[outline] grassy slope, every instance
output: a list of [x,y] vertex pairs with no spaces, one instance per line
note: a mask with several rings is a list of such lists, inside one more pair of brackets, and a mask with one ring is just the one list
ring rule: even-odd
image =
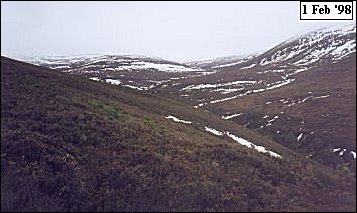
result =
[[[121,210],[128,211],[201,210],[230,211],[345,210],[352,211],[356,209],[355,194],[355,179],[347,174],[334,172],[310,160],[305,159],[274,142],[232,122],[226,121],[205,111],[188,107],[180,103],[132,90],[95,82],[76,76],[71,76],[1,57],[1,210],[22,211],[56,210],[85,211],[98,211]],[[213,136],[203,131],[205,125],[223,130],[228,130],[284,155],[282,161],[245,148],[225,138]],[[172,113],[180,118],[193,121],[192,125],[175,123],[162,117]]]

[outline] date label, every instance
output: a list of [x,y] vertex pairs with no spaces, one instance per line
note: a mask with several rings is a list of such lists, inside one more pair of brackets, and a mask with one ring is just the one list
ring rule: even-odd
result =
[[349,1],[331,2],[316,2],[304,1],[300,1],[300,20],[353,20],[353,1],[347,2]]

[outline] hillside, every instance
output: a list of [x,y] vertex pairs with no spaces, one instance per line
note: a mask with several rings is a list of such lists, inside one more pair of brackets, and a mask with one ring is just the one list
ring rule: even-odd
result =
[[200,211],[356,211],[355,176],[347,171],[333,170],[290,150],[267,137],[204,110],[153,94],[121,86],[117,86],[90,80],[80,76],[67,74],[2,57],[1,62],[1,211]]
[[[268,136],[281,144],[331,167],[345,170],[356,171],[356,80],[356,25],[349,25],[341,28],[334,27],[315,31],[288,40],[244,63],[218,68],[216,72],[209,75],[183,79],[180,84],[156,89],[156,93],[180,100],[197,108],[202,108]],[[304,59],[305,63],[299,63]]]
[[270,136],[276,141],[322,163],[341,169],[349,169],[354,172],[356,171],[356,75],[356,55],[354,54],[335,64],[317,67],[295,75],[294,80],[289,84],[283,87],[272,90],[265,91],[264,94],[257,93],[219,103],[212,104],[208,106],[209,110],[223,116],[226,114],[236,114],[241,113],[239,116],[229,119]]

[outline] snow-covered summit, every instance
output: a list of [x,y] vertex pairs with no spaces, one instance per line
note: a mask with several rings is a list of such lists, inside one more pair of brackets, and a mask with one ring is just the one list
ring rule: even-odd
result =
[[284,63],[298,66],[308,66],[321,63],[325,63],[326,60],[336,62],[352,53],[356,51],[356,24],[348,25],[327,27],[299,36],[294,37],[286,41],[267,51],[251,61],[251,62],[261,66]]

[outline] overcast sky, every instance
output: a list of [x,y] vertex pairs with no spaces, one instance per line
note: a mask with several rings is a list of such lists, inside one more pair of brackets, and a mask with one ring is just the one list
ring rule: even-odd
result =
[[5,2],[1,1],[1,54],[14,57],[19,57],[33,55],[71,55],[94,54],[134,54],[160,57],[173,60],[182,61],[246,54],[263,51],[293,36],[326,26],[349,23],[317,22],[299,22],[299,2],[203,2]]

